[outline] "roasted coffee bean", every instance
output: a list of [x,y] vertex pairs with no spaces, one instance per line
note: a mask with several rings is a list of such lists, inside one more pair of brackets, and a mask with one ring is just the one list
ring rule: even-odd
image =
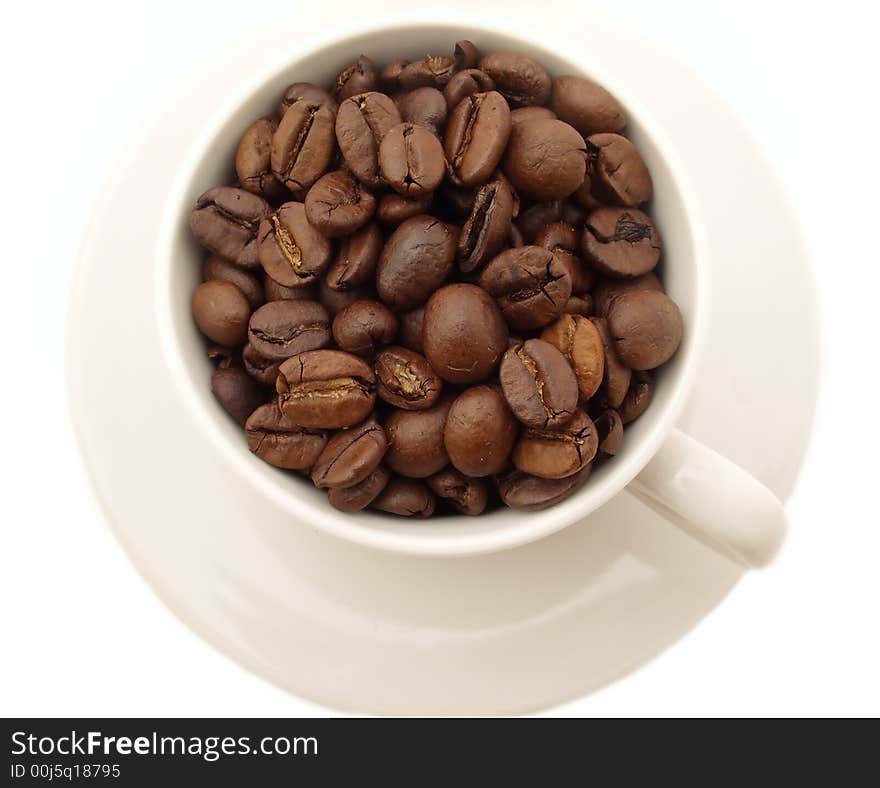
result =
[[546,479],[514,470],[497,479],[499,493],[504,503],[511,508],[530,510],[540,510],[560,502],[582,487],[591,474],[592,465],[588,464],[578,473],[559,479]]
[[411,63],[406,59],[395,59],[381,69],[379,77],[379,84],[382,92],[390,95],[396,93],[401,89],[400,80],[400,75],[403,69]]
[[592,190],[604,202],[622,206],[635,207],[648,200],[652,194],[652,180],[648,169],[635,146],[627,138],[617,134],[602,133],[589,136],[586,141]]
[[650,373],[642,372],[636,372],[633,376],[633,381],[619,409],[619,415],[624,425],[632,422],[644,413],[652,401],[654,390],[654,381]]
[[424,352],[423,339],[423,327],[425,308],[426,307],[422,306],[399,315],[398,340],[399,344],[420,354]]
[[453,468],[447,468],[428,478],[427,483],[436,496],[446,501],[456,512],[470,516],[477,516],[485,510],[488,500],[488,488],[485,481],[465,476]]
[[559,259],[568,272],[572,282],[572,293],[583,293],[590,290],[595,285],[595,277],[593,273],[574,253],[580,247],[580,234],[574,226],[563,221],[545,225],[535,237],[534,244],[552,251]]
[[346,512],[356,512],[365,508],[380,494],[391,478],[391,474],[384,466],[380,465],[358,484],[345,488],[331,488],[328,492],[328,501],[336,509]]
[[192,311],[195,322],[201,332],[214,342],[226,347],[238,347],[244,345],[247,338],[247,324],[251,314],[251,308],[246,296],[238,287],[228,281],[212,280],[201,284],[195,290],[192,300]]
[[632,370],[622,362],[618,356],[608,328],[607,321],[603,318],[590,318],[590,322],[596,327],[602,341],[604,357],[603,391],[609,407],[619,409],[629,388],[632,377]]
[[423,197],[434,191],[443,179],[446,169],[446,165],[442,146],[436,135],[424,126],[411,123],[402,123],[389,130],[381,142],[379,150],[379,160],[380,170],[385,182],[399,194],[409,198]]
[[289,300],[317,300],[317,288],[313,285],[305,287],[289,287],[279,284],[267,274],[263,275],[263,287],[266,297],[266,301]]
[[552,85],[551,77],[543,66],[532,58],[522,53],[502,51],[488,54],[479,61],[479,68],[488,74],[495,82],[498,90],[513,107],[546,104],[550,98]]
[[620,415],[616,410],[609,409],[602,412],[594,421],[598,437],[598,451],[600,455],[612,456],[618,453],[622,444],[624,435],[623,430],[623,422]]
[[336,238],[353,233],[369,222],[376,210],[376,200],[366,188],[346,170],[336,170],[322,176],[309,190],[305,198],[305,214],[310,224],[314,227],[326,238]]
[[508,241],[509,245],[514,248],[518,248],[526,244],[525,243],[522,233],[516,225],[512,224],[509,232]]
[[247,420],[245,426],[248,445],[251,451],[267,463],[277,467],[293,470],[301,470],[309,468],[313,465],[323,450],[327,442],[326,432],[306,428],[297,424],[280,411],[276,402],[272,402],[256,409]]
[[247,419],[267,398],[265,391],[244,369],[237,367],[221,367],[213,373],[211,381],[212,392],[217,400],[228,414],[243,427]]
[[401,516],[413,516],[423,518],[431,517],[435,508],[435,499],[433,494],[423,482],[398,476],[391,478],[382,491],[369,505],[373,509]]
[[523,121],[538,119],[556,119],[557,117],[553,111],[546,107],[538,106],[528,106],[516,109],[511,112],[511,121],[514,125]]
[[498,178],[479,188],[475,196],[473,209],[463,227],[458,241],[457,258],[460,270],[467,273],[479,268],[498,253],[504,246],[509,235],[513,216],[517,208],[515,196],[506,179]]
[[212,253],[205,260],[202,267],[202,281],[220,280],[230,282],[240,289],[247,299],[252,309],[258,308],[265,300],[264,290],[260,281],[256,276]]
[[338,290],[331,288],[325,276],[319,282],[319,302],[326,308],[330,315],[334,316],[347,306],[360,300],[375,300],[377,295],[371,283],[367,283],[361,286]]
[[268,200],[279,200],[284,193],[284,188],[272,172],[270,158],[272,138],[277,128],[277,122],[270,118],[261,118],[249,127],[240,140],[235,159],[236,174],[243,188]]
[[561,352],[574,372],[576,378],[581,400],[586,401],[592,398],[600,388],[604,377],[605,367],[605,355],[602,338],[596,326],[588,319],[579,315],[564,314],[554,323],[543,330],[541,339],[548,342]]
[[562,217],[562,200],[554,200],[533,205],[521,213],[516,220],[516,224],[522,235],[525,244],[534,244],[539,233],[546,225],[560,221]]
[[390,468],[403,476],[414,478],[425,478],[439,471],[448,464],[449,458],[444,443],[444,430],[451,404],[451,398],[445,397],[430,409],[417,411],[393,410],[384,422],[389,445],[385,461]]
[[455,227],[428,215],[420,215],[406,221],[399,226],[386,241],[378,262],[376,274],[376,287],[382,301],[395,310],[408,310],[422,304],[447,278],[453,266],[458,233]]
[[383,304],[377,301],[361,300],[353,303],[341,310],[333,319],[332,333],[335,343],[343,350],[365,357],[371,357],[380,346],[388,344],[394,340],[398,326],[398,321],[394,314]]
[[218,345],[212,345],[206,352],[207,357],[216,364],[218,368],[226,368],[235,367],[237,360],[236,354],[234,349]]
[[555,431],[540,429],[526,429],[513,449],[512,460],[517,469],[529,474],[543,478],[555,479],[567,477],[580,471],[594,459],[598,449],[598,435],[592,420],[581,410],[577,410],[574,416],[565,427]]
[[621,208],[603,207],[594,211],[588,216],[582,239],[582,253],[585,259],[601,272],[611,277],[630,278],[646,274],[656,266],[660,258],[661,242],[659,234],[648,216],[641,211],[633,208]]
[[304,82],[299,82],[289,85],[282,97],[279,108],[279,116],[283,116],[290,107],[298,101],[304,100],[327,106],[334,114],[338,109],[338,103],[326,90],[312,83]]
[[450,459],[455,468],[467,476],[482,477],[500,473],[506,466],[517,435],[517,424],[500,389],[496,386],[481,385],[468,388],[455,399],[449,412],[444,432],[444,443]]
[[335,131],[338,144],[347,165],[354,175],[366,185],[372,187],[380,186],[382,182],[379,166],[379,146],[389,130],[401,122],[400,114],[393,100],[386,95],[376,92],[367,92],[347,99],[341,103],[336,119]]
[[453,217],[463,219],[468,217],[473,209],[476,192],[479,187],[459,187],[446,180],[441,185],[436,194],[435,203]]
[[602,207],[602,203],[594,194],[592,188],[592,181],[589,169],[590,166],[588,161],[587,171],[583,182],[569,199],[574,199],[578,205],[582,207],[585,213],[585,217],[590,213],[598,208]]
[[399,83],[404,90],[411,90],[421,87],[433,87],[442,89],[452,76],[454,69],[454,64],[452,59],[442,56],[429,56],[409,64],[402,69],[399,76]]
[[563,310],[565,314],[578,315],[588,317],[593,314],[593,301],[590,293],[585,293],[580,296],[573,296],[568,299]]
[[319,302],[301,300],[283,300],[270,302],[261,307],[251,316],[247,334],[248,341],[255,351],[268,360],[279,361],[308,350],[313,350],[327,346],[330,341],[330,317],[327,311]]
[[498,307],[485,290],[472,284],[457,283],[441,288],[431,296],[425,309],[423,328],[423,344],[425,354],[431,366],[440,377],[452,383],[465,384],[487,380],[494,371],[507,347],[508,328]]
[[662,283],[654,272],[649,273],[632,279],[620,280],[602,279],[597,283],[592,292],[594,300],[595,313],[599,316],[606,317],[612,301],[620,295],[631,290],[652,290],[663,291]]
[[403,121],[423,126],[435,135],[439,136],[446,121],[448,109],[446,100],[443,93],[432,87],[421,87],[401,94],[395,97],[395,101]]
[[404,347],[394,346],[385,348],[377,353],[374,362],[374,370],[377,382],[377,393],[379,397],[393,406],[406,410],[424,410],[433,406],[439,398],[442,391],[442,383],[423,356]]
[[541,118],[521,121],[512,127],[509,143],[504,157],[503,168],[505,174],[520,194],[535,200],[555,200],[564,198],[576,191],[583,181],[586,169],[586,147],[583,138],[573,127],[559,120]]
[[255,380],[262,385],[274,388],[278,374],[278,370],[282,361],[265,358],[254,349],[252,345],[248,344],[242,349],[242,360],[245,371]]
[[476,93],[483,93],[495,90],[494,81],[486,73],[474,68],[459,71],[453,75],[443,90],[443,98],[450,112],[464,99]]
[[296,102],[285,112],[272,138],[270,157],[272,171],[276,178],[297,197],[301,198],[318,178],[330,167],[335,151],[334,128],[335,114],[332,108],[324,104],[304,99]]
[[387,449],[386,435],[380,423],[374,418],[370,418],[360,424],[338,432],[330,439],[312,467],[311,478],[317,488],[348,488],[361,482],[378,467]]
[[652,370],[667,362],[675,353],[681,343],[683,328],[681,313],[677,305],[661,291],[641,290],[622,294],[612,301],[608,314],[608,328],[618,356],[626,365],[635,370]]
[[242,189],[220,186],[209,190],[199,197],[189,220],[192,235],[201,246],[240,266],[247,268],[256,268],[259,263],[257,255],[257,236],[260,222],[272,213],[271,206],[262,198]]
[[550,106],[560,119],[568,123],[584,136],[604,132],[620,132],[626,125],[626,116],[620,105],[609,92],[597,84],[585,78],[569,75],[557,77],[554,82]]
[[479,52],[475,44],[469,40],[464,39],[455,42],[453,57],[455,70],[459,71],[468,69],[472,69],[476,66],[480,59]]
[[571,278],[558,259],[551,251],[535,246],[524,246],[503,252],[497,256],[483,269],[479,283],[497,302],[509,326],[516,331],[531,331],[545,326],[560,316],[571,293]]
[[279,396],[279,405],[286,418],[305,427],[314,428],[337,429],[351,426],[360,422],[372,411],[375,401],[375,378],[371,368],[361,358],[346,352],[328,349],[308,351],[288,359],[280,367],[276,386]]
[[583,226],[588,212],[574,199],[570,196],[569,198],[563,201],[562,217],[563,221],[577,227]]
[[500,163],[511,134],[510,110],[503,96],[496,91],[471,94],[459,103],[451,112],[447,126],[444,147],[450,170],[450,176],[454,183],[461,186],[476,186],[488,180]]
[[380,199],[377,211],[377,218],[385,225],[395,227],[415,216],[429,212],[433,194],[427,194],[417,198],[404,197],[394,192],[389,192]]
[[326,274],[326,281],[329,287],[336,290],[349,290],[373,282],[377,262],[383,245],[382,233],[376,223],[371,223],[362,229],[341,239],[334,258]]
[[578,382],[571,367],[561,352],[550,343],[539,339],[529,339],[524,343],[509,349],[504,355],[499,370],[499,378],[505,398],[515,417],[526,426],[543,429],[557,429],[567,423],[574,413],[578,402]]
[[370,58],[360,55],[356,61],[345,68],[338,74],[334,82],[333,95],[340,104],[352,96],[376,90],[379,82],[379,73],[375,64]]
[[311,225],[307,218],[304,205],[298,202],[288,202],[281,206],[278,211],[262,221],[259,228],[259,259],[265,271],[278,283],[290,287],[303,287],[312,284],[330,263],[332,247],[329,241]]

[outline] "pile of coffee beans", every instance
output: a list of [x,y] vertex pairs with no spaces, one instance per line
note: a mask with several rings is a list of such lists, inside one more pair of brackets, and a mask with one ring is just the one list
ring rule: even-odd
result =
[[205,191],[189,218],[193,237],[208,252],[192,302],[193,316],[217,365],[211,388],[222,407],[243,426],[250,450],[271,465],[303,474],[326,491],[334,508],[349,512],[366,508],[427,518],[437,509],[475,516],[500,503],[533,510],[560,501],[586,482],[594,465],[620,452],[625,426],[647,410],[654,390],[654,371],[674,355],[682,338],[682,318],[654,270],[661,256],[661,237],[644,208],[653,193],[650,172],[625,132],[625,111],[603,87],[579,76],[552,77],[539,62],[520,52],[479,53],[471,41],[459,41],[451,57],[439,55],[378,65],[363,54],[341,71],[330,89],[299,81],[285,89],[275,115],[257,119],[242,135],[235,157],[236,183]]

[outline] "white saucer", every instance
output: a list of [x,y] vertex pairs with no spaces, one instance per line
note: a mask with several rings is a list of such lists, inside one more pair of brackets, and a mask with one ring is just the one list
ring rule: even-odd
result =
[[[152,253],[163,200],[201,121],[221,103],[231,77],[291,47],[299,20],[225,56],[221,67],[193,75],[132,149],[103,194],[84,246],[68,326],[68,376],[74,422],[96,492],[130,559],[171,609],[205,639],[250,670],[299,695],[338,709],[393,714],[518,713],[541,709],[587,693],[633,670],[680,638],[717,604],[739,579],[741,570],[678,531],[625,492],[583,522],[536,543],[503,553],[459,559],[426,559],[379,553],[346,543],[293,522],[239,481],[177,400],[159,349],[152,292]],[[590,46],[624,81],[645,82],[642,100],[663,125],[700,195],[713,255],[714,313],[702,375],[680,425],[688,432],[737,462],[785,499],[793,487],[808,442],[818,382],[817,315],[811,273],[790,209],[755,145],[725,107],[685,68],[635,35],[599,18],[590,18]]]

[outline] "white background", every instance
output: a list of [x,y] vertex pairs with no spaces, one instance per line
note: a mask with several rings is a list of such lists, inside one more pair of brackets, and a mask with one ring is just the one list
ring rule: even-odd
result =
[[[205,58],[222,57],[225,44],[296,10],[296,2],[153,2],[57,2],[4,4],[2,60],[0,313],[4,350],[0,373],[2,483],[0,487],[0,606],[0,715],[162,715],[297,716],[330,714],[252,677],[200,641],[169,613],[135,573],[104,523],[86,485],[69,427],[63,375],[63,327],[75,254],[95,196],[131,134],[180,75]],[[880,517],[877,513],[880,371],[880,153],[876,76],[880,71],[874,3],[628,1],[597,3],[674,51],[726,99],[760,140],[792,199],[811,251],[824,318],[823,392],[812,447],[790,507],[791,538],[775,566],[745,578],[726,601],[681,642],[639,672],[592,696],[550,711],[553,715],[873,715],[880,713]],[[565,3],[543,1],[539,9],[569,25]],[[446,0],[451,20],[462,3]]]

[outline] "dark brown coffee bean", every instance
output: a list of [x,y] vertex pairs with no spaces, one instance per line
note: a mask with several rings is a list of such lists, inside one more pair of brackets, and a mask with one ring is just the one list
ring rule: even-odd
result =
[[269,360],[279,361],[308,350],[313,350],[327,346],[330,341],[330,317],[326,309],[318,302],[301,300],[283,300],[270,302],[261,307],[251,316],[247,336],[249,343],[258,354]]
[[282,361],[278,360],[267,359],[260,354],[249,344],[242,349],[242,360],[245,371],[255,380],[262,385],[274,388],[278,374],[278,370]]
[[629,388],[632,377],[632,370],[622,362],[618,356],[608,328],[607,321],[603,318],[590,318],[590,322],[596,327],[602,340],[604,355],[604,362],[603,391],[609,407],[619,409]]
[[508,328],[498,307],[489,295],[481,288],[471,284],[457,283],[441,288],[430,297],[425,310],[423,328],[423,344],[425,354],[431,366],[440,377],[452,383],[467,384],[488,379],[494,371],[507,347]]
[[325,104],[307,100],[300,100],[291,105],[282,118],[272,138],[270,158],[272,171],[276,178],[298,198],[303,197],[312,184],[330,167],[335,151],[334,129],[335,115],[333,109]]
[[393,406],[406,410],[424,410],[433,406],[439,398],[442,391],[442,383],[423,356],[404,347],[392,346],[378,352],[374,361],[374,371],[376,376],[378,396]]
[[317,289],[314,285],[306,287],[294,288],[288,287],[275,282],[268,274],[264,274],[263,279],[263,288],[266,295],[266,301],[286,300],[317,300]]
[[577,203],[585,211],[585,216],[598,208],[602,207],[602,202],[594,194],[592,188],[592,181],[589,169],[589,161],[584,180],[575,192],[569,199],[574,199]]
[[452,268],[456,250],[457,228],[428,215],[420,215],[406,221],[399,226],[386,241],[378,262],[376,273],[376,286],[381,300],[395,310],[408,310],[422,304],[447,278]]
[[395,227],[407,220],[417,215],[429,212],[433,194],[427,194],[417,198],[408,198],[391,191],[380,199],[377,211],[377,218],[385,225]]
[[471,516],[479,515],[485,510],[488,500],[488,487],[485,481],[465,476],[453,468],[447,468],[428,478],[427,483],[431,490],[440,498],[448,502],[451,507],[459,513]]
[[578,402],[578,383],[572,370],[563,354],[551,344],[540,339],[529,339],[523,344],[509,349],[503,357],[499,371],[499,378],[505,398],[515,417],[528,427],[544,429],[557,429],[569,421],[574,413]]
[[498,90],[513,107],[546,104],[550,98],[552,85],[551,77],[541,64],[527,55],[515,52],[501,51],[484,56],[479,63],[479,68],[488,74],[495,82]]
[[242,291],[232,283],[220,280],[213,280],[199,284],[192,297],[192,311],[195,322],[201,332],[214,342],[226,347],[239,347],[245,344],[247,337],[247,323],[250,318],[251,309],[248,300]]
[[247,268],[256,268],[259,263],[257,255],[257,237],[260,221],[272,214],[271,206],[262,198],[242,189],[220,186],[209,190],[199,197],[189,220],[192,235],[201,246],[240,266]]
[[353,233],[369,222],[376,210],[376,200],[366,188],[346,170],[336,170],[322,176],[309,190],[305,198],[305,213],[309,222],[326,238],[336,238]]
[[454,74],[444,88],[443,98],[450,112],[464,99],[477,93],[483,93],[495,90],[495,83],[486,73],[474,68],[470,68],[465,70],[461,70]]
[[517,435],[517,424],[498,386],[481,385],[468,388],[455,399],[449,412],[444,432],[445,446],[452,464],[464,475],[474,477],[482,477],[500,473],[506,466]]
[[281,206],[278,211],[262,221],[259,228],[259,259],[265,271],[278,283],[288,287],[303,287],[312,284],[330,263],[332,248],[330,242],[309,223],[303,203],[289,202]]
[[363,286],[373,281],[377,262],[383,245],[383,236],[377,224],[371,223],[362,229],[341,239],[338,245],[336,254],[326,274],[326,282],[329,287],[336,290],[347,290]]
[[453,217],[463,219],[468,217],[473,209],[476,192],[479,187],[468,188],[456,186],[446,179],[438,189],[435,196],[435,204]]
[[632,383],[620,407],[619,412],[623,425],[628,424],[640,417],[650,406],[653,396],[655,384],[651,375],[645,372],[635,372]]
[[247,299],[252,309],[258,308],[265,300],[264,290],[260,281],[256,276],[212,253],[205,260],[202,267],[202,281],[220,280],[230,282],[240,289]]
[[393,410],[386,420],[385,425],[389,446],[385,461],[390,468],[403,476],[414,478],[425,478],[439,471],[448,464],[449,458],[444,443],[444,430],[451,404],[451,398],[447,397],[442,399],[430,409],[417,411]]
[[453,60],[446,56],[429,56],[409,64],[400,71],[399,80],[401,87],[405,90],[411,90],[421,87],[433,87],[442,89],[452,76],[454,68]]
[[496,300],[509,326],[516,331],[531,331],[545,326],[560,316],[571,293],[571,279],[556,256],[548,250],[535,246],[525,246],[504,251],[497,256],[484,268],[478,283]]
[[599,441],[598,450],[600,455],[612,456],[618,453],[622,444],[624,435],[623,422],[620,415],[616,410],[609,409],[602,412],[594,421]]
[[568,123],[585,136],[602,132],[619,132],[625,127],[627,122],[625,113],[620,105],[609,92],[597,84],[582,77],[565,75],[555,78],[550,106],[560,119]]
[[395,59],[381,69],[379,77],[379,84],[382,92],[390,95],[395,93],[401,89],[400,80],[400,75],[403,69],[411,63],[406,59]]
[[423,518],[431,517],[435,508],[435,499],[433,494],[423,482],[398,476],[391,479],[386,485],[382,491],[368,506],[373,509],[401,516],[413,516]]
[[466,69],[473,69],[478,63],[480,58],[478,50],[474,43],[466,39],[456,41],[453,56],[455,70],[460,71]]
[[512,129],[508,146],[504,156],[503,171],[520,194],[535,200],[555,200],[564,198],[576,191],[583,181],[586,169],[586,148],[584,140],[574,128],[559,120],[538,118],[519,122]]
[[402,346],[421,354],[424,354],[423,338],[422,338],[425,307],[423,306],[399,315],[398,343]]
[[536,106],[528,106],[513,110],[511,113],[511,121],[514,125],[523,121],[538,119],[556,119],[557,117],[553,111],[546,107]]
[[552,251],[561,261],[571,277],[573,293],[582,293],[590,290],[595,285],[595,276],[574,253],[580,246],[580,234],[571,223],[561,221],[545,225],[536,235],[534,244]]
[[334,316],[347,306],[360,300],[375,300],[377,295],[371,283],[356,287],[352,287],[341,290],[335,290],[330,287],[326,277],[319,281],[319,302],[326,308],[330,315]]
[[335,508],[344,512],[356,512],[365,508],[380,494],[391,478],[391,474],[384,466],[380,465],[359,483],[347,488],[331,488],[328,492],[328,501]]
[[545,479],[515,470],[497,479],[499,493],[504,503],[511,508],[530,510],[540,510],[560,502],[582,487],[591,474],[592,465],[588,464],[580,471],[570,476],[559,479]]
[[401,122],[400,114],[393,100],[386,95],[376,92],[369,92],[350,97],[341,103],[336,119],[335,131],[338,144],[347,165],[357,178],[370,187],[380,186],[382,182],[379,166],[379,147],[384,137],[390,129]]
[[453,109],[449,118],[444,143],[445,154],[450,168],[450,176],[454,183],[461,186],[475,186],[487,181],[499,165],[511,133],[510,110],[503,96],[497,90],[469,95]]
[[650,290],[663,291],[662,283],[654,272],[649,273],[632,279],[622,280],[616,280],[602,279],[597,283],[592,292],[594,299],[595,312],[598,316],[606,317],[612,301],[618,296],[631,290]]
[[512,454],[513,464],[520,470],[531,475],[552,479],[564,478],[580,471],[594,459],[598,449],[598,436],[593,422],[582,410],[578,410],[566,426],[556,431],[537,429],[526,429],[514,448]]
[[448,109],[444,94],[432,87],[420,87],[401,94],[394,98],[403,121],[425,127],[435,135],[439,136],[446,121]]
[[279,405],[285,416],[295,423],[311,428],[338,429],[357,424],[368,416],[375,404],[375,378],[371,368],[360,357],[341,351],[327,349],[308,351],[286,360],[280,367],[276,386],[279,396]]
[[283,117],[289,107],[298,101],[304,100],[327,106],[335,114],[338,109],[338,104],[328,92],[317,85],[306,82],[298,82],[288,86],[281,98],[278,115]]
[[517,226],[521,233],[525,244],[534,244],[539,233],[546,225],[560,221],[562,216],[562,201],[556,200],[548,202],[538,203],[528,208],[519,215],[516,221]]
[[518,227],[514,224],[512,224],[510,230],[508,240],[509,245],[514,248],[518,248],[526,244],[525,243],[522,234]]
[[588,216],[582,239],[582,253],[585,259],[601,272],[612,277],[629,278],[646,274],[658,264],[661,250],[661,239],[650,218],[643,212],[633,208],[619,208],[603,207],[594,211]]
[[237,177],[243,188],[268,200],[278,200],[284,195],[284,188],[271,171],[270,155],[272,139],[278,125],[276,121],[270,118],[260,118],[246,130],[239,143],[235,158],[235,166]]
[[563,211],[562,220],[574,226],[579,227],[583,226],[588,213],[574,198],[570,197],[563,201]]
[[341,349],[365,357],[371,357],[379,347],[391,343],[397,333],[398,321],[394,314],[384,305],[378,301],[362,300],[353,303],[343,309],[334,317],[332,327],[333,339]]
[[251,451],[267,463],[277,467],[293,470],[303,470],[311,467],[317,459],[327,443],[327,436],[325,432],[305,428],[298,425],[282,413],[275,402],[257,408],[247,420],[245,427],[248,445]]
[[317,488],[348,488],[361,482],[378,467],[387,449],[386,435],[381,425],[376,419],[371,417],[357,426],[338,432],[330,439],[312,467],[311,478]]
[[212,393],[227,413],[243,427],[247,419],[267,398],[265,391],[244,369],[236,367],[226,367],[218,369],[213,373],[211,383]]
[[446,164],[442,146],[436,135],[424,126],[411,123],[402,123],[390,129],[384,137],[379,148],[379,163],[381,174],[388,185],[401,195],[410,198],[424,197],[435,189],[442,181],[446,171]]
[[350,97],[378,89],[379,73],[374,61],[361,54],[356,61],[345,68],[338,74],[334,82],[333,95],[340,104]]
[[209,359],[216,364],[220,369],[225,368],[230,368],[236,366],[237,360],[235,349],[226,347],[219,345],[213,345],[207,349],[206,354]]
[[573,370],[576,378],[581,400],[586,401],[592,398],[602,385],[605,369],[605,354],[601,336],[596,326],[588,319],[579,315],[564,314],[554,323],[543,330],[541,339],[548,342],[561,352]]
[[648,200],[652,194],[652,181],[649,171],[637,149],[627,138],[617,134],[602,133],[593,135],[586,139],[592,190],[604,202],[622,206],[635,207]]
[[646,290],[628,292],[617,297],[611,304],[607,317],[609,332],[620,360],[633,370],[652,370],[667,362],[676,352],[681,342],[683,330],[682,317],[678,306],[662,292]]
[[569,298],[564,307],[564,313],[574,315],[579,315],[588,317],[593,315],[593,300],[589,293],[585,293],[580,296],[573,296]]
[[509,235],[513,216],[518,208],[515,196],[506,179],[498,178],[478,188],[473,208],[463,227],[458,242],[457,257],[460,270],[467,273],[479,268],[498,253],[504,246]]

